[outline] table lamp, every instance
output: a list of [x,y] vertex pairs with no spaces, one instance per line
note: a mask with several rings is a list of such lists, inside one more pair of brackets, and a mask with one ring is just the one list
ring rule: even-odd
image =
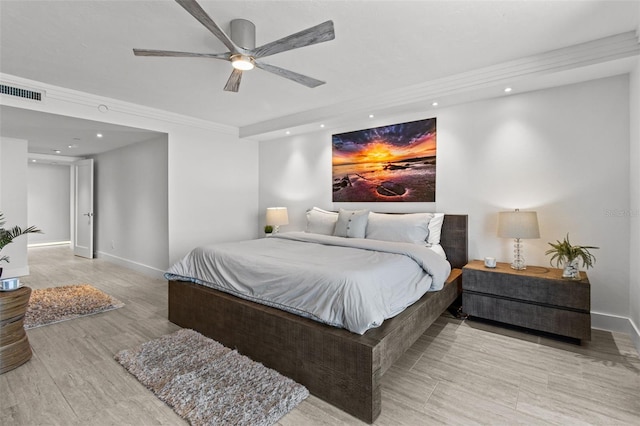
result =
[[288,225],[288,213],[286,207],[269,207],[266,211],[266,225],[270,225],[274,227],[274,233],[278,233],[280,225]]
[[510,267],[516,270],[522,270],[526,269],[525,261],[522,255],[522,248],[521,239],[527,239],[540,238],[537,217],[537,212],[529,211],[524,212],[517,209],[515,211],[499,212],[498,219],[498,236],[502,238],[515,238],[514,249],[514,259]]

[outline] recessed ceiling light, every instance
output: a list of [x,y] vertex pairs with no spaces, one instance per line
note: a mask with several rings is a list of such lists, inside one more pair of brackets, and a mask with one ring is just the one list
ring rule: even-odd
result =
[[30,161],[34,163],[38,161],[36,159],[32,159],[32,160]]
[[67,148],[71,149],[78,148],[78,145],[74,144],[72,144],[67,146],[69,147]]
[[60,154],[61,152],[61,150],[57,149],[55,149],[51,151],[55,152],[53,153]]
[[512,88],[510,87],[506,87],[504,90],[505,93],[510,93],[512,90]]
[[321,124],[320,127],[323,128],[326,126],[323,124]]
[[437,107],[438,106],[438,102],[433,102],[432,105],[433,107]]
[[289,131],[284,132],[288,135],[290,135],[291,132]]
[[95,135],[99,138],[102,138],[103,136],[103,134],[99,133],[98,133]]
[[373,114],[369,114],[369,118],[374,118],[374,115]]

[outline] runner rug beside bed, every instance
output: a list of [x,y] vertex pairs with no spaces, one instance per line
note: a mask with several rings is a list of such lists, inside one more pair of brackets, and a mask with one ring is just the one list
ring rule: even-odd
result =
[[193,425],[273,425],[309,395],[305,387],[273,370],[266,367],[192,330],[183,329],[176,332],[145,343],[133,349],[120,351],[115,358],[121,364],[144,385],[182,417]]
[[80,284],[32,290],[24,321],[24,328],[28,329],[112,310],[123,307],[124,303],[88,284]]

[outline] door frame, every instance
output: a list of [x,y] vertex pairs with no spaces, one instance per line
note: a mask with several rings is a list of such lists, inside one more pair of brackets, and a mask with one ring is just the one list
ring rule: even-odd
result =
[[[75,255],[91,259],[95,258],[95,251],[94,236],[95,232],[94,178],[94,158],[89,158],[76,161],[72,164],[74,177],[73,182],[73,228],[72,249]],[[79,210],[83,207],[79,205],[79,188],[78,179],[80,175],[77,171],[79,167],[85,167],[88,166],[90,171],[88,176],[89,182],[88,188],[89,202],[90,207],[88,213]],[[88,216],[88,220],[90,221],[88,242],[86,247],[78,248],[77,241],[78,234],[77,230],[80,222],[86,219],[82,216]]]

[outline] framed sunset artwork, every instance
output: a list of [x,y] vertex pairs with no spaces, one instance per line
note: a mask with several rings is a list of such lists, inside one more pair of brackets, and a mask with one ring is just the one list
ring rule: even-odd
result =
[[332,135],[332,150],[333,202],[435,202],[437,134],[436,117],[421,120]]

